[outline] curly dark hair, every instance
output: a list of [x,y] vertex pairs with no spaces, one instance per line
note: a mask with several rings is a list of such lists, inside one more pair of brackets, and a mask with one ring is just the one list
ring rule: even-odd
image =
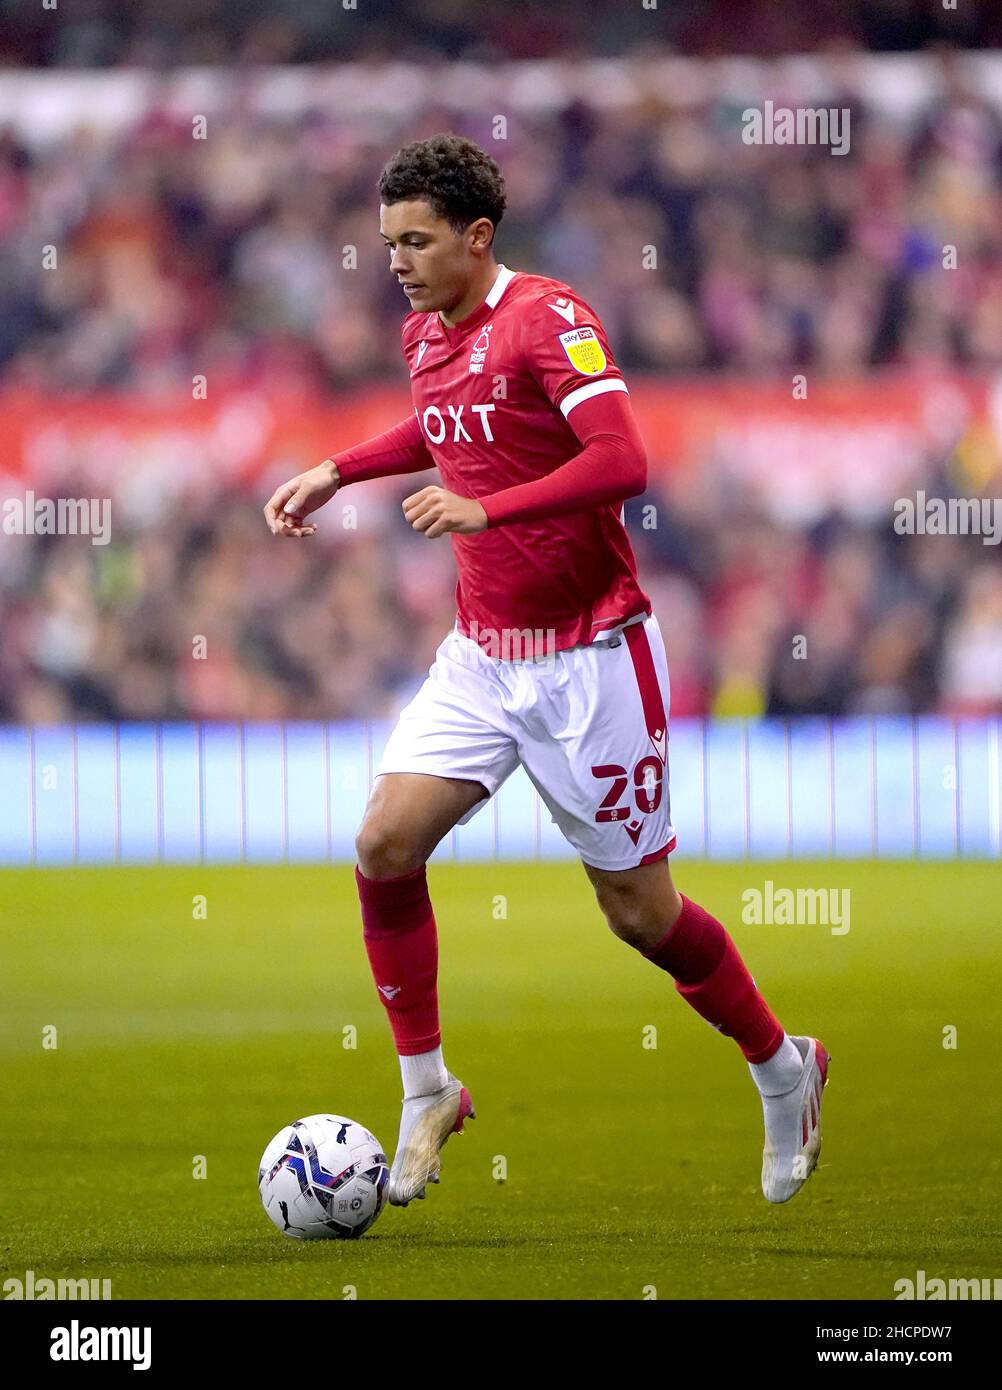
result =
[[409,200],[426,200],[437,215],[448,221],[455,231],[461,231],[480,217],[490,218],[496,230],[506,207],[505,182],[500,167],[485,151],[468,139],[452,134],[443,134],[403,146],[384,168],[378,185],[381,202],[386,205]]

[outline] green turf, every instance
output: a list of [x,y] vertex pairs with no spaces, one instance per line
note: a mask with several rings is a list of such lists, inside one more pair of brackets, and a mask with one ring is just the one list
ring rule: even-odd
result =
[[[1000,993],[1000,868],[976,864],[677,864],[679,885],[725,921],[786,1029],[820,1035],[833,1053],[821,1167],[791,1204],[770,1207],[760,1194],[761,1104],[736,1045],[716,1033],[678,998],[669,979],[609,933],[578,865],[431,866],[441,948],[440,993],[447,1064],[470,1088],[479,1117],[443,1151],[442,1184],[405,1210],[389,1208],[360,1242],[303,1244],[283,1238],[263,1216],[255,1185],[263,1145],[287,1121],[318,1110],[345,1113],[372,1128],[392,1155],[399,1109],[399,1071],[362,946],[351,867],[8,871],[0,875],[2,1275],[110,1278],[115,1298],[344,1298],[475,1298],[639,1299],[704,1298],[892,1298],[899,1277],[998,1277],[999,1098],[996,1026]],[[822,926],[743,926],[740,893],[771,878],[777,885],[851,888],[851,931],[838,937]],[[208,919],[192,919],[192,895],[206,895]],[[58,1048],[42,1049],[44,1026],[57,1026]],[[642,1047],[645,1025],[658,1027],[657,1050]],[[194,1156],[206,1156],[207,1179],[192,1178]],[[957,1049],[943,1049],[945,1026],[957,1027]],[[342,1047],[344,1026],[357,1028],[357,1048]],[[507,919],[494,918],[496,894],[507,898]],[[494,1180],[498,1155],[507,1161],[507,1182]]]

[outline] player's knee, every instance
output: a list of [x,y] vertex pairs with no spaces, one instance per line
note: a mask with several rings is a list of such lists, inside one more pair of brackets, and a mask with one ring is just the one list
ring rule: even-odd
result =
[[366,817],[355,839],[356,856],[362,874],[369,878],[386,878],[397,877],[419,868],[427,858],[408,836],[397,826],[378,818]]
[[663,939],[678,914],[672,910],[672,905],[660,901],[652,902],[648,894],[625,885],[621,888],[603,885],[596,888],[597,900],[613,933],[627,944],[641,952],[653,950]]
[[597,899],[610,928],[617,937],[637,949],[646,949],[646,943],[650,933],[649,913],[645,911],[645,905],[637,894],[628,890],[621,890],[604,887],[597,889]]

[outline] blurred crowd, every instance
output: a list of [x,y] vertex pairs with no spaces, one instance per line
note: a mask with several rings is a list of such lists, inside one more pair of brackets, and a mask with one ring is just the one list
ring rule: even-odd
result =
[[[504,264],[565,279],[598,309],[626,373],[854,374],[895,364],[986,371],[1002,363],[1002,126],[997,109],[973,93],[954,58],[942,56],[938,97],[905,122],[847,88],[852,147],[841,157],[822,147],[748,146],[741,140],[741,103],[673,104],[670,92],[636,105],[604,106],[583,89],[564,105],[512,114],[504,142],[479,118],[429,106],[413,119],[360,120],[330,107],[262,118],[235,109],[197,142],[189,121],[157,105],[113,134],[87,125],[57,143],[0,133],[0,383],[66,398],[110,388],[144,396],[191,390],[191,381],[336,393],[370,380],[406,382],[398,341],[405,306],[378,235],[375,183],[383,163],[402,142],[452,127],[492,148],[505,168],[510,204],[496,247]],[[423,674],[454,615],[450,547],[410,536],[396,511],[334,543],[278,544],[265,533],[259,497],[201,496],[195,508],[181,492],[154,517],[116,522],[111,545],[0,536],[0,719],[389,717]],[[834,517],[814,526],[786,526],[730,493],[722,506],[712,476],[656,500],[660,526],[643,530],[638,500],[626,507],[642,573],[670,645],[674,713],[760,714],[1002,710],[1002,570],[997,549],[970,537],[896,537],[888,524],[872,527]],[[58,268],[43,268],[42,246],[58,248]],[[956,268],[943,268],[945,246],[956,246]]]
[[[673,373],[700,370],[849,372],[877,364],[953,362],[978,366],[1002,361],[1002,120],[999,109],[974,92],[955,56],[942,57],[936,98],[908,120],[894,119],[855,90],[833,100],[851,113],[848,153],[836,155],[823,145],[752,145],[742,141],[744,102],[719,98],[696,107],[673,105],[671,92],[609,107],[584,90],[546,111],[528,106],[509,113],[505,140],[493,140],[493,118],[424,106],[418,115],[353,116],[330,103],[285,116],[250,114],[239,101],[211,117],[205,139],[193,139],[191,117],[153,99],[141,117],[114,132],[80,123],[67,139],[47,143],[0,130],[0,380],[66,393],[113,387],[156,394],[203,374],[214,384],[294,381],[299,388],[343,389],[369,377],[404,379],[398,332],[407,307],[378,236],[377,175],[399,144],[453,127],[495,153],[506,175],[510,203],[496,242],[499,259],[513,268],[555,276],[572,284],[601,314],[623,368]],[[851,68],[833,61],[834,86]]]
[[543,58],[585,52],[619,56],[651,43],[670,45],[687,54],[731,53],[768,54],[811,51],[827,41],[855,42],[875,51],[913,50],[939,41],[979,48],[1002,45],[1002,15],[994,0],[951,6],[940,0],[813,0],[808,7],[789,0],[561,0],[246,0],[238,6],[223,0],[75,0],[72,6],[46,8],[33,0],[6,0],[3,29],[0,33],[0,61],[20,66],[169,66],[190,64],[312,62],[387,55],[412,60],[426,54],[464,59]]
[[[0,545],[0,593],[5,637],[0,649],[0,720],[52,723],[72,718],[155,719],[392,718],[418,685],[454,618],[454,572],[448,540],[429,541],[409,531],[396,504],[410,489],[404,481],[356,532],[339,530],[333,517],[308,541],[277,540],[268,534],[256,499],[179,495],[151,525],[115,525],[109,546],[92,546],[85,538],[19,538]],[[730,716],[1002,713],[1002,567],[998,549],[976,536],[896,535],[890,522],[868,525],[831,514],[810,527],[784,526],[709,470],[704,477],[626,503],[626,523],[669,650],[673,714]],[[930,495],[945,495],[949,481],[929,475]]]

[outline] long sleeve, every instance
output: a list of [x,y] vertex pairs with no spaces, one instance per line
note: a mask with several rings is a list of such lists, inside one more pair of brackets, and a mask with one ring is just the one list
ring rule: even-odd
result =
[[617,503],[645,491],[647,479],[647,454],[628,396],[624,390],[594,396],[575,405],[566,418],[584,448],[545,477],[519,484],[477,499],[487,514],[489,528]]
[[430,469],[436,466],[425,442],[417,417],[412,415],[383,434],[330,457],[337,466],[342,485],[380,477],[405,474]]

